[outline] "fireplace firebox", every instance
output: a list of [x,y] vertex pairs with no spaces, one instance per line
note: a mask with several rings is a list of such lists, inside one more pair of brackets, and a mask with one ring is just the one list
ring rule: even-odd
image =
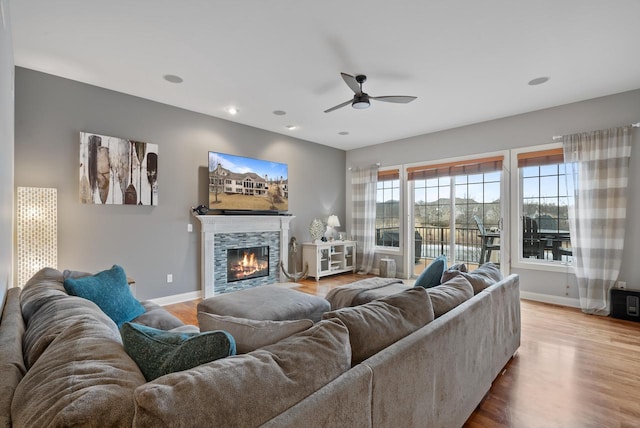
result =
[[255,278],[263,277],[269,275],[269,246],[260,246],[256,247],[247,247],[243,248],[227,249],[227,282],[233,282]]

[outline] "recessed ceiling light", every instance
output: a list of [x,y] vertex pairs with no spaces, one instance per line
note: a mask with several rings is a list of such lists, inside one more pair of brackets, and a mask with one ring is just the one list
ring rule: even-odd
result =
[[230,106],[225,109],[228,113],[232,115],[236,115],[239,111],[236,107]]
[[183,80],[180,76],[169,74],[163,76],[164,79],[169,82],[172,83],[178,84],[183,82]]
[[533,86],[540,85],[547,82],[550,78],[545,76],[541,77],[535,78],[528,82],[528,85]]
[[274,115],[281,116],[286,115],[286,112],[282,110],[274,110],[273,113]]
[[342,131],[337,134],[341,135],[349,135],[349,132],[347,131]]
[[295,125],[288,125],[285,127],[289,130],[296,130],[297,128],[297,126]]

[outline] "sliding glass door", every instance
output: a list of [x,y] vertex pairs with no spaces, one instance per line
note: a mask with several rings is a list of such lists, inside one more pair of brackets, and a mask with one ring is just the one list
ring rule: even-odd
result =
[[410,220],[413,225],[415,245],[413,272],[416,276],[436,257],[442,254],[446,255],[449,265],[456,263],[465,263],[472,269],[481,264],[489,261],[499,264],[501,259],[501,228],[502,208],[501,204],[502,172],[502,156],[460,161],[408,168],[409,187],[412,198],[410,205]]

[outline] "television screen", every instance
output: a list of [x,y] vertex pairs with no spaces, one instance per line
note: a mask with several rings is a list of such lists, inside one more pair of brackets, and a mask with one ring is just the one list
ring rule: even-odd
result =
[[259,211],[282,212],[288,211],[288,168],[287,164],[209,151],[208,156],[209,184],[209,209],[215,211]]

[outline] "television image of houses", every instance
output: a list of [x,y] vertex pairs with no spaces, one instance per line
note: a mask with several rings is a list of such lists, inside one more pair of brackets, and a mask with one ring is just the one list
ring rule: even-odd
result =
[[154,144],[85,132],[80,132],[80,150],[79,191],[80,201],[85,204],[149,205],[158,206],[158,146]]
[[286,212],[288,208],[288,164],[214,152],[209,152],[208,162],[209,178],[209,209],[217,211],[263,211]]

